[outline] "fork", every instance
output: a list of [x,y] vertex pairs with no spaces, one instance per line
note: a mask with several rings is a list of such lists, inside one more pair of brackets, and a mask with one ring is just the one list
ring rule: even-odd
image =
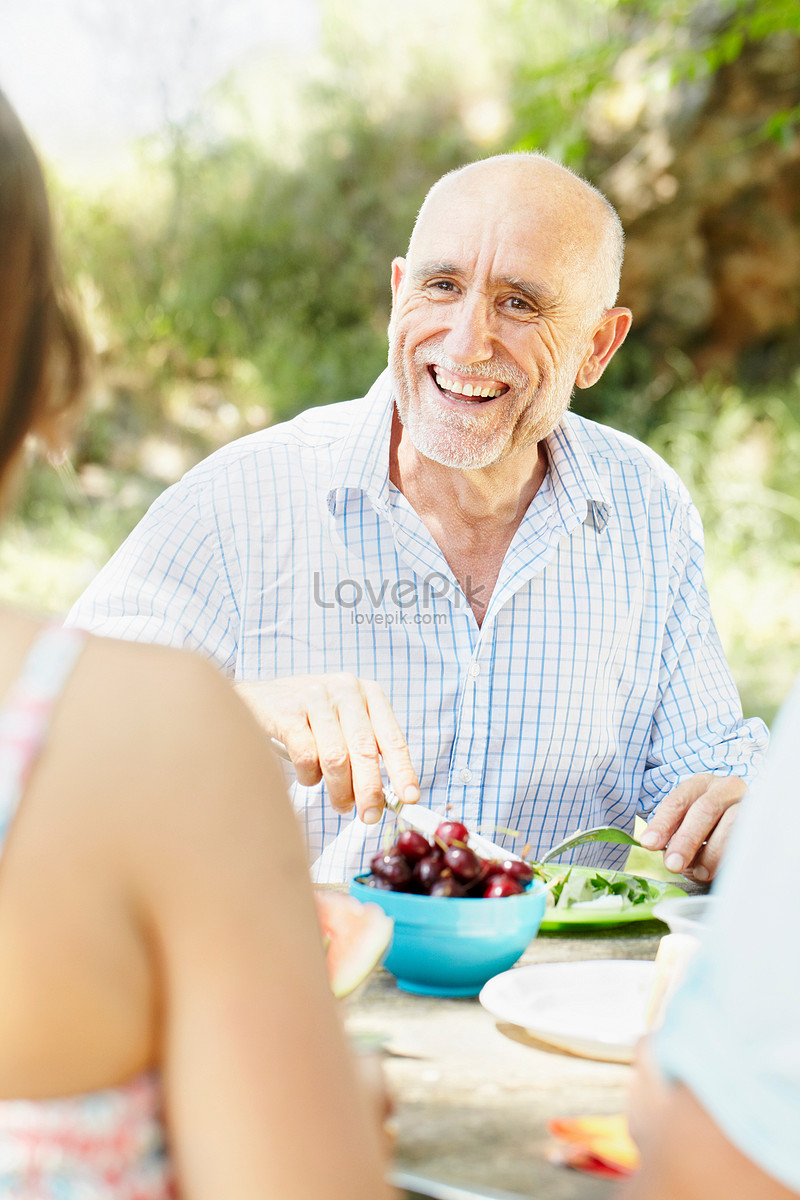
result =
[[559,856],[575,846],[588,842],[595,841],[614,842],[634,846],[640,846],[639,841],[628,833],[618,828],[607,826],[599,826],[584,830],[578,830],[545,853],[537,862],[541,865]]

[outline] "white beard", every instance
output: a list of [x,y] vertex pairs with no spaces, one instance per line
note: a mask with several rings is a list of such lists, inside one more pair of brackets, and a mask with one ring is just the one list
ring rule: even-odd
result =
[[[541,380],[533,390],[527,375],[514,364],[499,364],[500,370],[493,370],[491,361],[480,365],[480,369],[459,366],[437,351],[435,344],[427,343],[414,354],[415,377],[411,379],[405,369],[400,347],[393,347],[390,361],[398,416],[418,453],[442,466],[462,470],[482,469],[544,439],[559,422],[569,406],[578,364],[561,363],[551,380]],[[426,396],[424,374],[432,357],[445,369],[465,377],[487,378],[507,383],[518,395],[505,403],[514,405],[513,411],[503,407],[503,396],[482,415],[480,406],[466,403],[463,416],[458,410],[437,405]],[[525,431],[522,439],[511,439],[520,427]],[[409,397],[416,393],[418,403],[412,404]]]

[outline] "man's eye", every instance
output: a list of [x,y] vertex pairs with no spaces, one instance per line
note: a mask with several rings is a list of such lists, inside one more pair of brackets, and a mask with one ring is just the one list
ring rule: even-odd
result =
[[433,281],[428,285],[433,289],[442,292],[452,292],[456,290],[455,285],[451,280],[442,279]]
[[514,310],[520,312],[533,312],[534,308],[531,302],[519,296],[509,297],[509,306]]

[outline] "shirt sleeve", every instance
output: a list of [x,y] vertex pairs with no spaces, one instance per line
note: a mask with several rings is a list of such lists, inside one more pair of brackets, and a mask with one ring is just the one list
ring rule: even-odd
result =
[[672,566],[662,646],[657,703],[654,712],[640,800],[642,813],[646,815],[679,783],[695,773],[708,772],[723,776],[737,775],[751,782],[761,765],[768,740],[768,729],[759,718],[744,719],[740,699],[714,623],[703,573],[704,545],[702,525],[696,509],[687,494],[675,510],[672,534]]
[[65,622],[101,635],[187,648],[203,653],[227,673],[233,675],[237,651],[238,614],[214,518],[203,513],[203,486],[185,479],[167,490],[155,503],[72,608]]
[[683,1082],[737,1148],[770,1175],[792,1189],[800,1191],[800,1157],[796,1148],[800,1123],[800,887],[797,880],[797,859],[800,836],[796,749],[800,739],[800,679],[781,713],[762,776],[742,806],[715,892],[719,900],[701,948],[684,983],[669,1006],[663,1026],[654,1041],[657,1060],[666,1077]]

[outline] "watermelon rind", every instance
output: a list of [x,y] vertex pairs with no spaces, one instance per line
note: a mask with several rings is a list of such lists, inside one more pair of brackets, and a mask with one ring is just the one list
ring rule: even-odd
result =
[[316,892],[315,896],[326,955],[329,979],[334,996],[341,998],[352,993],[382,961],[391,944],[394,922],[376,903],[363,903],[348,895],[335,892]]

